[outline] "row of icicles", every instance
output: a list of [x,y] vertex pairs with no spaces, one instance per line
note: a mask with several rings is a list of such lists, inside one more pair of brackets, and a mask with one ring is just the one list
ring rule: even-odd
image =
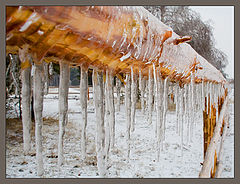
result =
[[[180,145],[181,149],[181,154],[183,154],[183,137],[187,137],[187,145],[189,145],[192,140],[196,126],[195,117],[201,115],[205,107],[205,97],[207,100],[207,106],[210,99],[210,105],[214,105],[218,112],[218,97],[225,95],[223,85],[209,82],[204,82],[197,84],[192,80],[196,77],[192,73],[191,77],[191,82],[182,87],[177,83],[171,83],[168,78],[162,79],[160,72],[153,67],[153,70],[149,69],[149,73],[148,78],[142,76],[141,70],[139,74],[133,73],[133,68],[131,68],[131,74],[126,74],[125,81],[125,102],[126,124],[127,128],[126,137],[126,141],[128,146],[127,155],[129,161],[131,146],[131,134],[135,129],[135,123],[136,104],[138,100],[140,100],[142,113],[145,115],[147,121],[146,124],[151,126],[152,122],[152,112],[156,110],[157,117],[154,123],[154,131],[157,142],[156,148],[157,160],[159,161],[161,151],[164,151],[164,141],[167,139],[166,134],[166,120],[168,108],[168,100],[171,98],[176,106],[176,117],[175,130],[181,139]],[[120,101],[121,81],[117,77],[116,84],[117,99],[115,103],[114,94],[114,90],[113,77],[107,70],[106,73],[93,71],[93,98],[95,102],[95,106],[96,120],[101,122],[97,124],[96,148],[97,152],[98,166],[101,175],[105,176],[109,151],[115,146],[115,105],[116,107],[116,111],[120,111]],[[82,106],[82,112],[87,108],[86,104]],[[82,140],[85,141],[86,134],[83,133]],[[86,74],[87,69],[81,70],[81,72]],[[102,109],[98,105],[102,103]],[[86,126],[84,126],[84,132],[86,132]],[[82,97],[83,100],[86,97]],[[82,144],[85,145],[83,141]]]

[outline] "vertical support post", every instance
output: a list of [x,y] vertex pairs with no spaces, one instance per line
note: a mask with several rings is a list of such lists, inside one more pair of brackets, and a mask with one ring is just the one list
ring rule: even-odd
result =
[[81,151],[82,155],[81,155],[83,160],[85,159],[86,155],[86,136],[87,118],[87,109],[88,91],[88,68],[82,65],[81,67],[81,71],[80,88],[80,95],[81,113]]
[[44,173],[43,162],[42,149],[42,131],[43,119],[42,115],[43,107],[43,81],[42,81],[44,76],[43,75],[43,68],[42,63],[40,64],[36,63],[35,66],[34,74],[33,79],[34,89],[33,87],[34,104],[35,124],[35,132],[36,150],[37,168],[37,172],[38,176],[42,176]]
[[60,64],[60,75],[59,94],[59,130],[58,149],[58,166],[60,166],[62,165],[64,160],[63,145],[63,139],[65,132],[65,127],[68,121],[67,113],[68,109],[68,98],[69,80],[70,73],[69,69],[69,65],[67,64],[62,61],[58,64]]
[[19,56],[21,63],[21,71],[22,87],[21,91],[22,95],[22,114],[23,134],[23,143],[24,153],[25,155],[29,154],[29,152],[31,148],[31,132],[30,134],[31,128],[31,113],[30,109],[31,97],[31,65],[29,60],[29,56],[27,54],[27,48],[22,48],[24,49],[19,49]]

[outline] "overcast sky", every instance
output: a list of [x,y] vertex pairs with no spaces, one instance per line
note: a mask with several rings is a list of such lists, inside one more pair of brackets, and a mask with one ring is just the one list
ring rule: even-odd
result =
[[229,63],[227,67],[226,66],[225,71],[229,76],[230,78],[234,78],[234,7],[232,6],[190,6],[190,8],[199,13],[203,21],[207,21],[210,20],[211,22],[212,27],[214,28],[213,32],[216,43],[216,48],[217,48],[223,51],[228,57]]

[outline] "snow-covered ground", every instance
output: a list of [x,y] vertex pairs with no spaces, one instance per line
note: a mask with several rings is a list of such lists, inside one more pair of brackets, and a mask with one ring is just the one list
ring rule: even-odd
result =
[[[108,164],[108,177],[132,178],[197,178],[201,169],[201,164],[203,161],[203,139],[202,114],[200,111],[195,118],[196,122],[193,140],[188,145],[186,141],[186,135],[184,138],[183,152],[181,152],[180,137],[176,134],[175,125],[176,119],[175,112],[170,111],[167,113],[166,132],[166,139],[161,153],[159,162],[157,162],[156,139],[154,132],[154,125],[156,118],[156,112],[153,112],[153,123],[148,125],[144,115],[139,108],[136,112],[136,125],[135,130],[131,136],[131,150],[129,163],[127,162],[126,125],[125,107],[122,103],[120,112],[116,112],[116,147],[111,151]],[[96,164],[95,137],[96,132],[95,127],[96,122],[95,118],[93,102],[90,95],[90,100],[88,104],[87,146],[87,159],[83,162],[81,161],[80,142],[80,132],[78,132],[80,115],[79,88],[70,88],[68,117],[69,121],[67,125],[64,140],[65,163],[59,171],[57,164],[58,116],[58,96],[56,88],[50,88],[50,94],[46,95],[44,99],[44,107],[43,114],[44,118],[43,133],[43,146],[44,166],[45,172],[43,177],[48,178],[57,178],[61,177],[72,178],[76,178],[99,177]],[[6,178],[33,178],[37,177],[35,155],[34,130],[32,130],[32,154],[28,156],[23,156],[22,133],[22,129],[21,122],[12,120],[7,124],[6,145]],[[231,98],[231,102],[229,106],[230,114],[230,124],[226,140],[224,143],[224,169],[221,177],[234,177],[234,99],[232,90]],[[13,112],[6,115],[7,118],[14,117],[14,110],[10,111]],[[184,126],[185,131],[187,126]]]

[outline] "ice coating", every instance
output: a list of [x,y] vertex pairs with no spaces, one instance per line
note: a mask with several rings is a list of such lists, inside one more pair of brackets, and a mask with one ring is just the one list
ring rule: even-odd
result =
[[189,37],[182,37],[174,33],[171,28],[165,25],[144,8],[140,6],[34,6],[22,6],[20,7],[7,7],[6,27],[7,49],[7,53],[16,53],[16,46],[20,47],[25,44],[31,45],[29,51],[36,62],[42,61],[43,57],[46,61],[58,63],[59,59],[64,59],[71,65],[79,65],[86,63],[90,68],[104,70],[108,69],[114,73],[130,73],[132,66],[136,72],[141,68],[143,76],[148,76],[149,66],[151,69],[154,62],[156,69],[159,69],[163,78],[168,77],[172,80],[180,80],[184,83],[190,82],[189,73],[195,66],[201,66],[203,69],[197,69],[195,75],[198,82],[204,80],[218,82],[224,82],[225,80],[221,73],[196,52],[190,45],[183,42],[191,40]]

